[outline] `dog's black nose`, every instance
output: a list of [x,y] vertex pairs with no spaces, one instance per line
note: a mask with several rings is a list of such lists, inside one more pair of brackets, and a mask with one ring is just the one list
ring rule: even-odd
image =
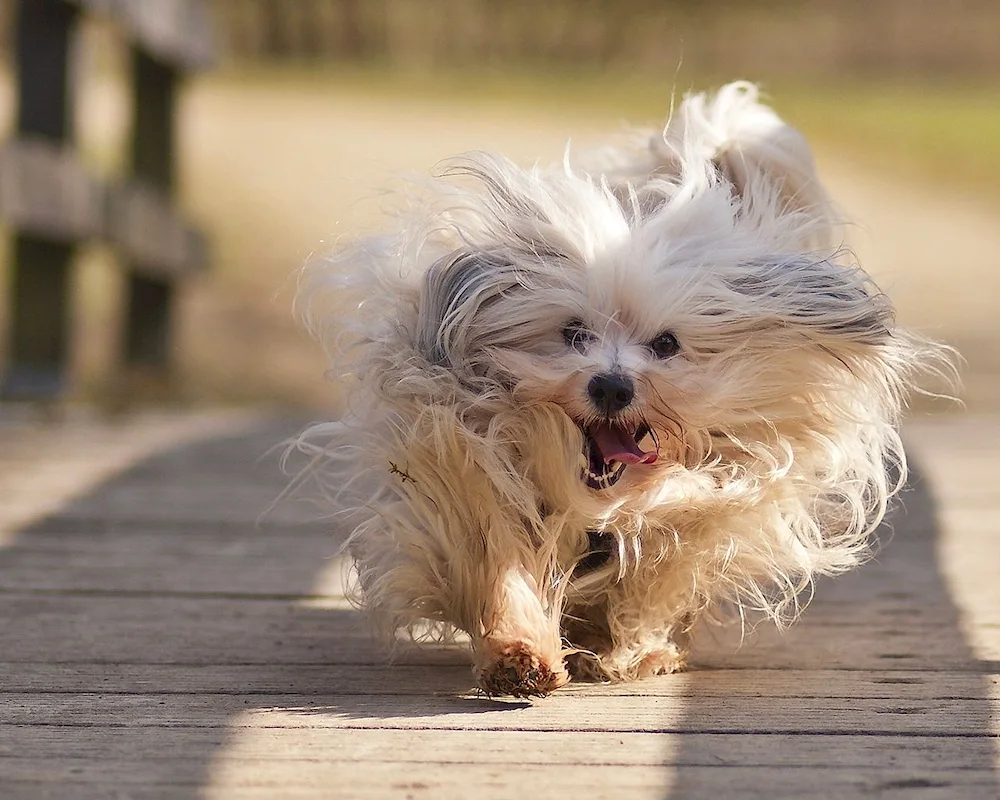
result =
[[606,416],[611,416],[625,408],[631,403],[634,396],[634,385],[631,379],[619,373],[608,373],[594,376],[588,384],[588,393],[595,407]]

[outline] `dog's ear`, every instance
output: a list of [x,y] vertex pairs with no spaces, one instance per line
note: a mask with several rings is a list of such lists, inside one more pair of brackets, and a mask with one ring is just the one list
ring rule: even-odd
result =
[[470,325],[479,311],[499,298],[502,292],[516,283],[512,276],[510,266],[506,261],[488,253],[469,251],[458,251],[439,260],[427,271],[420,295],[417,338],[418,346],[425,358],[433,364],[455,368],[465,362],[471,335]]
[[712,159],[717,172],[731,185],[735,194],[746,204],[751,204],[764,193],[776,195],[781,211],[809,211],[827,214],[830,210],[828,199],[818,177],[811,152],[804,136],[797,130],[786,124],[768,108],[756,104],[739,118],[729,140],[721,144]]
[[819,180],[811,151],[805,138],[800,132],[782,120],[774,110],[760,102],[757,87],[745,81],[727,84],[714,94],[693,94],[684,99],[663,131],[652,137],[649,146],[658,171],[676,174],[690,167],[701,168],[707,161],[745,205],[765,197],[777,199],[780,211],[808,211],[816,215],[832,215],[832,206]]
[[779,256],[772,259],[762,259],[743,265],[742,273],[727,280],[728,288],[738,294],[748,313],[762,324],[801,329],[813,338],[819,337],[867,346],[887,344],[895,323],[893,309],[888,299],[874,284],[868,275],[860,268],[843,266],[829,259]]

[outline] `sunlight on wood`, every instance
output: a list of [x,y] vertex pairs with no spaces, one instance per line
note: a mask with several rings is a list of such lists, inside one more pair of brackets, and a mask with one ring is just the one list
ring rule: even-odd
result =
[[[1000,516],[984,510],[996,502],[997,467],[996,454],[1000,448],[1000,432],[989,418],[968,417],[945,424],[941,419],[911,425],[908,430],[913,454],[934,487],[939,507],[937,554],[953,599],[959,611],[963,638],[981,663],[995,665],[989,672],[997,673],[1000,662],[1000,582],[997,578],[997,567],[1000,563]],[[992,734],[1000,737],[1000,681],[995,675],[990,679]],[[996,764],[1000,770],[1000,747],[997,743]]]
[[464,798],[476,796],[549,798],[556,799],[585,793],[588,798],[615,800],[620,797],[660,799],[669,796],[674,770],[668,766],[681,750],[677,735],[578,731],[568,739],[566,732],[527,729],[512,735],[501,730],[481,729],[512,718],[554,719],[565,716],[557,707],[573,713],[570,698],[552,698],[532,704],[472,697],[455,698],[450,702],[456,709],[468,704],[470,713],[448,713],[439,707],[427,710],[431,716],[393,716],[391,696],[378,707],[363,706],[287,709],[245,713],[233,720],[227,742],[211,764],[202,796],[209,800],[263,796],[280,790],[282,797],[336,796],[338,788],[353,797]]
[[140,460],[166,448],[182,446],[210,434],[236,433],[259,419],[258,414],[235,411],[215,411],[194,415],[168,412],[148,413],[120,421],[111,421],[97,417],[77,423],[53,424],[42,421],[22,421],[0,418],[0,545],[7,545],[16,537],[18,530],[45,515],[54,512]]

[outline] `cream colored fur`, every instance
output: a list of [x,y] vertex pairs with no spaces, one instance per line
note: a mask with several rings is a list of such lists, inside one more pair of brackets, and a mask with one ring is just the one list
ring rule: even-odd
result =
[[[804,139],[758,101],[754,86],[733,83],[714,96],[690,96],[649,143],[547,168],[523,169],[496,155],[473,154],[450,163],[441,175],[409,188],[404,209],[388,235],[363,239],[306,265],[302,297],[304,315],[333,358],[333,373],[352,387],[345,418],[307,430],[297,445],[315,457],[350,537],[358,600],[381,632],[460,629],[471,636],[476,674],[486,692],[521,694],[547,693],[575,674],[623,680],[682,668],[692,627],[701,618],[762,613],[781,625],[797,616],[816,576],[849,570],[868,554],[874,532],[907,471],[896,425],[918,369],[949,368],[943,351],[895,325],[891,304],[843,248]],[[613,371],[635,381],[635,399],[620,415],[628,425],[649,425],[659,445],[655,466],[628,466],[616,486],[594,491],[580,479],[585,427],[598,417],[586,391],[592,376]],[[681,350],[670,358],[655,358],[648,343],[665,329],[675,334]],[[571,318],[584,322],[591,338],[583,348],[568,345],[561,331]],[[601,564],[580,567],[595,538],[609,544]]]

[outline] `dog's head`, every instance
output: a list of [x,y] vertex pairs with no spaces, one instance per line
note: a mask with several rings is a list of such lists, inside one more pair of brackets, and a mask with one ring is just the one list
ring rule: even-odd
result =
[[648,179],[643,185],[614,186],[569,172],[525,172],[503,160],[483,158],[461,165],[486,192],[477,215],[468,216],[452,241],[462,243],[437,259],[423,276],[415,338],[425,359],[454,373],[469,391],[509,398],[510,409],[531,409],[542,403],[558,406],[579,430],[579,458],[568,466],[588,488],[599,492],[643,482],[666,466],[697,463],[718,453],[721,446],[740,448],[749,431],[819,427],[816,420],[860,413],[859,405],[895,392],[891,307],[864,272],[830,253],[811,250],[820,223],[809,212],[787,206],[776,186],[758,180],[752,196],[745,183],[738,191],[709,160],[698,173]]
[[[811,476],[828,486],[853,485],[859,508],[886,495],[884,462],[898,458],[894,425],[916,360],[915,340],[895,328],[890,303],[833,240],[830,211],[803,139],[757,102],[751,87],[736,84],[714,98],[693,97],[632,161],[620,154],[607,167],[522,169],[502,158],[477,154],[456,162],[429,187],[398,237],[372,240],[345,254],[349,287],[358,288],[355,321],[361,340],[371,344],[348,368],[366,373],[387,402],[431,407],[459,400],[461,420],[524,417],[516,442],[539,472],[559,472],[593,498],[618,498],[632,487],[656,485],[664,470],[715,464],[725,467],[708,479],[723,481],[753,463],[779,474],[812,453]],[[532,423],[541,408],[561,421],[540,430]],[[871,481],[881,482],[872,495],[864,487]]]

